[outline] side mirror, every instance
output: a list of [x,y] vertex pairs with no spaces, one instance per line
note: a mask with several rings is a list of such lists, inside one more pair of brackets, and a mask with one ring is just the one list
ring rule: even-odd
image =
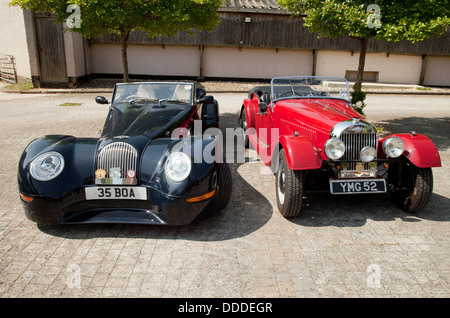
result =
[[101,96],[97,96],[95,99],[96,103],[101,104],[109,104],[108,100],[105,97]]
[[261,113],[265,113],[267,111],[267,107],[268,107],[267,103],[264,102],[260,102],[259,105],[259,109]]
[[214,103],[214,97],[210,95],[209,95],[207,96],[206,96],[198,101],[200,103],[204,103],[209,104]]
[[205,90],[201,88],[197,88],[196,91],[196,99],[199,100],[205,97],[206,95],[206,90]]

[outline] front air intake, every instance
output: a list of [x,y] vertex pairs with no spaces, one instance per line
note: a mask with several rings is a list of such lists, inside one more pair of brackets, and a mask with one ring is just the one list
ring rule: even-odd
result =
[[[128,173],[132,171],[135,175],[137,170],[137,165],[138,153],[136,149],[128,143],[122,142],[115,142],[110,144],[109,144],[101,149],[98,155],[97,162],[97,169],[103,169],[106,173],[105,178],[126,178]],[[111,172],[116,173],[116,175],[111,175]]]

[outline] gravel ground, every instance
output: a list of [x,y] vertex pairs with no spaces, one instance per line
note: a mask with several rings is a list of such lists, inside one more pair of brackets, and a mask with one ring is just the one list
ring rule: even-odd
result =
[[[432,95],[450,95],[450,87],[429,87],[417,85],[399,84],[365,83],[362,89],[368,94],[399,94]],[[118,78],[114,79],[102,78],[94,79],[80,85],[81,87],[64,89],[38,88],[22,91],[5,89],[10,83],[0,81],[0,91],[5,91],[17,93],[68,93],[66,92],[90,93],[96,90],[108,91],[113,89],[114,85],[123,81]],[[199,86],[204,88],[209,93],[229,92],[232,93],[246,93],[253,87],[261,85],[269,85],[269,80],[265,81],[258,81],[206,81],[198,82]],[[183,81],[181,80],[137,79],[132,79],[131,82],[146,81]],[[349,83],[351,89],[354,83]]]
[[[96,94],[9,94],[0,92],[0,105],[2,112],[0,119],[0,173],[3,185],[0,189],[0,298],[58,297],[63,298],[131,297],[162,298],[206,298],[240,302],[229,298],[284,298],[305,297],[340,298],[397,298],[448,298],[450,294],[450,238],[449,234],[450,178],[450,160],[449,105],[447,96],[369,95],[367,113],[372,120],[382,123],[386,130],[392,132],[415,130],[425,134],[435,141],[440,152],[444,167],[434,169],[434,192],[429,206],[418,214],[409,214],[395,208],[388,195],[334,196],[317,194],[306,198],[300,216],[290,219],[283,218],[276,207],[275,176],[258,158],[254,150],[247,149],[248,163],[231,163],[233,182],[232,198],[226,209],[201,222],[185,226],[162,227],[119,224],[94,224],[41,227],[25,218],[17,190],[17,164],[24,148],[35,137],[47,134],[68,134],[85,137],[97,137],[107,115],[109,106],[94,103]],[[245,93],[213,93],[221,106],[220,129],[237,127],[238,112]],[[59,107],[64,103],[82,103],[77,107]],[[173,305],[163,308],[168,312],[178,310]],[[237,159],[237,148],[230,150]]]
[[[199,82],[199,85],[209,91],[247,91],[253,87],[258,85],[265,84],[267,85],[269,83],[257,82],[242,82],[220,81],[206,81],[204,82]],[[94,79],[90,81],[81,85],[80,89],[87,89],[100,88],[104,89],[113,88],[115,84],[123,82],[121,79]],[[161,81],[159,80],[137,79],[132,79],[131,82],[148,81]],[[160,80],[163,81],[172,81],[170,80]]]

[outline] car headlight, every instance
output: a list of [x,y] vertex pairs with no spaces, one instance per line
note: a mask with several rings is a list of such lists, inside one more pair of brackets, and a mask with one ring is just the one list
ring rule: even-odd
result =
[[364,147],[360,152],[360,158],[362,162],[369,162],[375,159],[377,155],[377,152],[375,148],[370,146],[366,146],[368,147]]
[[340,158],[344,155],[345,151],[345,145],[343,141],[339,139],[335,138],[332,138],[326,141],[324,148],[325,148],[325,152],[328,158],[332,160],[336,160]]
[[402,139],[398,137],[391,137],[387,139],[386,139],[383,144],[383,150],[386,155],[391,158],[396,158],[402,155],[404,151],[405,147],[404,143]]
[[165,168],[165,171],[167,175],[171,180],[176,182],[180,182],[184,180],[189,176],[191,169],[191,159],[185,153],[181,152],[174,152],[168,157]]
[[65,162],[63,156],[56,152],[48,152],[39,156],[33,160],[30,166],[30,172],[33,178],[40,181],[47,181],[51,180],[55,178],[63,171]]

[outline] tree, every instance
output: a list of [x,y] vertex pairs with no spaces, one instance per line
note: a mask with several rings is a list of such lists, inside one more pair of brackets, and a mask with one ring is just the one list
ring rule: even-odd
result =
[[304,21],[310,32],[318,33],[319,37],[323,36],[332,38],[346,35],[359,40],[360,44],[360,53],[357,77],[352,94],[352,102],[364,101],[366,95],[362,90],[362,82],[366,56],[368,39],[372,38],[394,42],[405,40],[413,43],[425,40],[431,36],[441,36],[449,26],[448,10],[450,6],[448,0],[405,0],[401,1],[385,0],[288,0],[278,0],[279,5],[297,16],[306,14]]
[[79,32],[87,38],[95,37],[110,34],[119,34],[121,39],[122,60],[124,76],[124,82],[129,82],[127,50],[129,37],[133,30],[142,30],[150,37],[175,35],[178,31],[185,31],[192,32],[193,29],[210,31],[214,29],[220,21],[217,11],[223,0],[12,0],[11,5],[19,6],[24,9],[30,9],[35,12],[50,12],[54,14],[57,23],[66,21],[71,31]]

